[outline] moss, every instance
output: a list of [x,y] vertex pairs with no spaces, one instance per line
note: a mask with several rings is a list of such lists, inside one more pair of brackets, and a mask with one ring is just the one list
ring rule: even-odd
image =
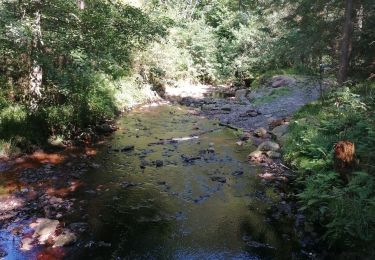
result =
[[280,87],[282,88],[272,89],[271,92],[270,91],[269,95],[267,95],[254,99],[253,102],[254,105],[258,105],[267,103],[271,102],[280,97],[288,95],[291,91],[289,88],[285,87]]

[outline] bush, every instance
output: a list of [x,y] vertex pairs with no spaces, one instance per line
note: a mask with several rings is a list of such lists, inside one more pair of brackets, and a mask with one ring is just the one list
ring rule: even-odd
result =
[[[371,165],[375,158],[374,148],[375,144],[375,137],[374,130],[375,120],[374,111],[368,108],[373,104],[363,102],[369,100],[345,88],[341,90],[331,94],[329,99],[322,105],[320,101],[308,105],[301,109],[294,117],[289,129],[288,137],[284,149],[284,157],[298,172],[298,184],[302,186],[302,190],[298,195],[302,210],[306,212],[309,220],[325,229],[325,233],[322,239],[328,241],[331,246],[337,247],[342,245],[361,248],[372,245],[375,240],[375,196],[374,181],[375,169]],[[334,170],[333,163],[333,145],[340,140],[349,140],[355,144],[358,163],[356,172],[351,175],[349,183],[345,184]],[[357,91],[363,88],[357,87],[352,87]]]

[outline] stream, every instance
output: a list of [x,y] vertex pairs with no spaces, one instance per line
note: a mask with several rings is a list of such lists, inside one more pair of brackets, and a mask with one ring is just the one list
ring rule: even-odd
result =
[[[144,259],[291,259],[300,251],[299,244],[295,236],[292,219],[282,218],[275,220],[269,217],[270,208],[281,200],[279,194],[270,186],[265,185],[257,176],[260,169],[249,164],[247,157],[252,147],[236,145],[237,136],[235,131],[218,125],[217,121],[198,116],[186,108],[175,105],[162,105],[136,109],[118,120],[119,130],[96,147],[95,155],[87,159],[92,167],[87,167],[85,159],[77,158],[71,162],[60,163],[70,166],[81,165],[86,170],[74,179],[81,184],[62,196],[72,202],[72,208],[59,219],[67,227],[72,223],[83,223],[88,226],[87,230],[78,236],[78,240],[73,244],[53,251],[55,258],[41,257],[41,253],[50,250],[48,246],[34,244],[33,249],[21,250],[21,237],[9,232],[9,225],[0,231],[0,246],[6,253],[5,259]],[[18,218],[12,223],[22,223],[26,227],[33,217],[45,217],[37,208],[29,218]],[[0,175],[1,180],[0,189],[4,189],[10,174],[5,170]],[[50,166],[50,172],[58,171],[62,174],[72,174],[57,164]],[[33,166],[35,172],[45,166]],[[20,185],[16,190],[23,189]],[[25,228],[23,235],[28,232]]]

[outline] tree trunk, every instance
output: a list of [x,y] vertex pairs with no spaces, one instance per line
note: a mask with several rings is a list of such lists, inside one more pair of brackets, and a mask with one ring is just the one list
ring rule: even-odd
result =
[[29,77],[30,79],[29,84],[30,104],[30,108],[35,111],[38,107],[38,104],[42,95],[41,91],[42,89],[43,70],[41,65],[39,63],[39,58],[41,47],[43,44],[42,40],[41,27],[41,14],[40,10],[35,12],[35,19],[34,23],[32,27],[32,34],[31,59],[31,65]]
[[345,19],[343,29],[343,34],[341,43],[340,58],[339,64],[338,81],[339,85],[342,85],[347,79],[348,74],[349,60],[351,49],[351,41],[353,26],[352,11],[353,13],[353,0],[346,0],[345,13]]

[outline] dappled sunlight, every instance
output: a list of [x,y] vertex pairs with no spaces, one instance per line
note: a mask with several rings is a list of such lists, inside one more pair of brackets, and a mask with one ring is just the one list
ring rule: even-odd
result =
[[221,92],[230,90],[228,86],[223,86],[217,87],[210,85],[199,84],[195,84],[188,82],[184,81],[186,82],[179,82],[179,85],[176,87],[172,86],[174,87],[167,86],[166,89],[166,96],[167,96],[172,99],[177,97],[180,98],[184,98],[188,97],[198,99],[202,99],[208,96],[209,96],[215,92],[219,91]]
[[0,199],[0,214],[5,212],[9,211],[22,207],[24,204],[24,200],[11,195],[7,195],[9,196],[1,196]]
[[78,188],[82,186],[84,184],[80,181],[71,181],[69,184],[69,186],[61,188],[57,188],[53,187],[47,188],[46,193],[47,194],[51,196],[55,196],[64,197],[68,195],[70,193],[75,192]]
[[43,164],[47,164],[47,163],[56,165],[62,163],[66,158],[67,157],[59,153],[47,153],[42,151],[38,151],[28,156],[20,157],[16,159],[12,163],[13,168],[20,169],[31,168],[35,168],[39,167]]
[[66,157],[60,154],[50,154],[43,152],[36,152],[30,157],[33,159],[42,163],[47,163],[58,164],[64,161]]
[[95,148],[89,147],[85,147],[85,154],[91,156],[93,156],[97,155],[97,149]]

